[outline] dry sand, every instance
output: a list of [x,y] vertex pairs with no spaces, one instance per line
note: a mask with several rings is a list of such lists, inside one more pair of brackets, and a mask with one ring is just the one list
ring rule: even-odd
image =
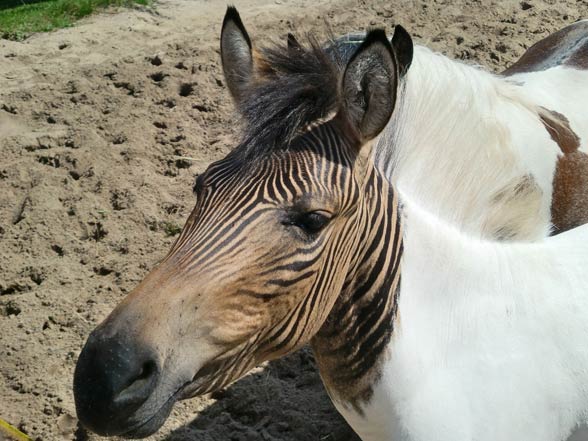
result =
[[[23,42],[0,41],[0,415],[38,440],[97,439],[77,428],[71,388],[73,367],[86,336],[166,252],[193,205],[191,186],[195,175],[230,150],[238,130],[219,64],[218,41],[225,2],[198,0],[161,0],[153,10],[136,10],[96,15],[69,29],[34,36]],[[325,21],[336,34],[378,26],[404,25],[418,42],[453,57],[481,64],[497,72],[509,65],[534,42],[569,23],[588,16],[588,2],[572,0],[481,1],[245,0],[236,2],[255,41],[286,37],[286,32],[325,31]],[[262,367],[222,392],[180,403],[163,429],[150,440],[352,440],[356,438],[331,405],[318,376],[309,350]]]

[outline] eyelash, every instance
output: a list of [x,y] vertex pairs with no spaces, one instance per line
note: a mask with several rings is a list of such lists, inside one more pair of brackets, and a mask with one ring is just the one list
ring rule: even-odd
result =
[[293,215],[288,221],[282,222],[286,225],[294,226],[300,229],[309,235],[314,235],[318,233],[327,226],[331,218],[317,210],[312,212],[302,213]]

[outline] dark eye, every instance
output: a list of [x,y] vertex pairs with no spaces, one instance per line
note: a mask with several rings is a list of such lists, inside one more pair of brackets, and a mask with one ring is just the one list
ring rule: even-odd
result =
[[319,211],[313,211],[311,212],[301,213],[293,215],[286,224],[295,226],[299,228],[309,235],[315,234],[319,232],[327,225],[331,218],[329,214],[325,212]]

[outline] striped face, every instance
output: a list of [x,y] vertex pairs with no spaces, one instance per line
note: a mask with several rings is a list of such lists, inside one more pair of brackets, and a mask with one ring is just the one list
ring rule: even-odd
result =
[[124,337],[148,347],[155,367],[142,369],[162,369],[150,399],[161,401],[162,397],[169,397],[170,402],[219,389],[242,376],[254,366],[286,354],[304,345],[318,332],[338,298],[351,266],[357,258],[358,245],[367,228],[365,214],[369,209],[369,199],[361,192],[367,178],[357,143],[343,136],[339,121],[332,120],[307,132],[286,151],[276,151],[254,161],[244,160],[235,154],[213,164],[198,178],[195,186],[196,204],[178,239],[166,257],[93,333],[103,339]]
[[[381,230],[371,219],[383,220],[381,213],[394,212],[381,207],[394,203],[371,164],[370,141],[381,132],[391,115],[396,94],[398,68],[393,50],[383,30],[370,32],[343,72],[319,46],[267,53],[264,81],[254,72],[254,56],[236,10],[229,8],[222,35],[223,66],[228,86],[247,122],[242,143],[226,158],[210,166],[195,182],[196,205],[179,237],[165,259],[120,304],[101,325],[92,332],[78,360],[74,377],[74,392],[78,416],[84,425],[98,434],[139,437],[151,434],[163,424],[175,401],[223,387],[263,361],[277,358],[306,344],[322,327],[342,292],[347,294],[355,273],[367,274],[371,260],[387,261],[388,252],[381,260],[375,251],[389,248],[365,246],[366,237],[380,240]],[[377,289],[364,289],[360,300],[377,299]],[[388,302],[379,301],[386,311],[393,311]],[[323,359],[324,366],[334,365],[331,359]],[[354,306],[350,296],[343,305]],[[363,364],[369,371],[375,363]],[[343,315],[350,309],[340,306]],[[355,361],[343,354],[349,364]]]
[[[232,156],[213,164],[198,178],[195,188],[197,203],[178,240],[162,265],[175,273],[174,280],[182,279],[183,293],[169,293],[173,298],[181,294],[185,310],[196,311],[197,320],[187,315],[185,320],[176,320],[174,334],[188,336],[187,343],[203,339],[211,357],[193,374],[197,380],[190,388],[191,393],[200,393],[224,386],[261,362],[281,356],[302,346],[318,331],[337,298],[351,262],[358,229],[357,217],[362,204],[361,185],[351,166],[355,157],[354,148],[339,134],[334,121],[308,132],[287,152],[276,152],[256,162],[244,162]],[[185,348],[183,355],[191,366],[200,364],[196,354],[191,360],[187,356],[191,349],[200,353],[201,346]],[[169,311],[170,316],[178,317],[174,311]]]

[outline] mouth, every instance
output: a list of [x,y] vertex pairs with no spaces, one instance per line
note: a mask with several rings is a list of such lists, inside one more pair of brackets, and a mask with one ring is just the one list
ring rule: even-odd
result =
[[127,431],[119,435],[125,438],[137,439],[138,438],[144,438],[154,433],[161,428],[169,416],[176,401],[175,396],[172,396],[159,410],[146,420]]
[[156,412],[146,419],[135,425],[130,429],[120,434],[119,436],[130,439],[144,438],[154,433],[161,428],[169,416],[173,408],[174,404],[178,401],[190,398],[205,393],[206,383],[204,376],[201,376],[200,370],[192,380],[185,383],[174,393],[168,399]]

